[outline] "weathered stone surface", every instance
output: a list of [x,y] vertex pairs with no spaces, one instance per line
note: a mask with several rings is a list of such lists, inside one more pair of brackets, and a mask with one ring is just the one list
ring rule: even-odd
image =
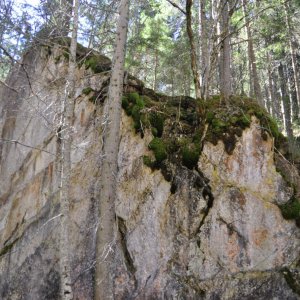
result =
[[[178,167],[172,184],[176,184],[176,191],[171,192],[171,183],[165,180],[160,170],[153,171],[143,164],[143,155],[147,155],[149,142],[152,138],[148,131],[143,139],[133,131],[132,120],[124,114],[122,118],[116,211],[119,233],[117,252],[116,299],[299,299],[295,286],[288,278],[290,273],[297,279],[299,255],[299,231],[294,222],[284,220],[277,205],[288,202],[292,192],[275,168],[272,138],[263,141],[257,119],[253,119],[251,126],[243,132],[231,156],[226,153],[221,141],[217,145],[205,144],[198,165],[199,171]],[[58,49],[54,48],[49,57],[43,48],[27,55],[24,61],[31,79],[31,85],[26,81],[27,75],[21,70],[15,70],[8,82],[21,93],[6,90],[1,90],[0,113],[0,128],[1,138],[7,141],[0,144],[0,299],[59,299],[59,273],[58,230],[59,226],[58,175],[60,143],[58,133],[59,108],[64,91],[66,62]],[[108,79],[108,73],[93,74],[83,66],[77,72],[76,100],[74,125],[75,137],[72,153],[71,217],[72,225],[70,234],[73,288],[75,299],[93,299],[96,231],[98,225],[96,196],[98,192],[99,164],[102,149],[101,124],[105,121],[100,100],[97,106],[89,100],[92,95],[85,95],[81,90],[90,86],[100,98]],[[17,139],[18,143],[8,142]]]

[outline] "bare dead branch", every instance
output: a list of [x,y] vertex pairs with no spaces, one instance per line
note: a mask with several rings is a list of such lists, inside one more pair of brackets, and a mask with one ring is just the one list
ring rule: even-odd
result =
[[31,146],[20,142],[16,140],[13,140],[0,138],[0,142],[12,143],[21,145],[22,146],[32,149],[47,153],[51,155],[56,156],[56,154],[55,154],[43,149]]
[[178,5],[172,1],[171,0],[167,0],[167,2],[169,2],[172,6],[176,8],[184,14],[186,15],[186,12]]
[[14,88],[10,86],[5,82],[1,80],[0,79],[0,84],[15,92],[16,93],[18,93],[18,91]]

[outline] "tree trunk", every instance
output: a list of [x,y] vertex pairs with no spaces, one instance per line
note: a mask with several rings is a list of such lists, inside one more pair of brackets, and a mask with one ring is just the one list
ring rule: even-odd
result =
[[255,97],[258,102],[263,106],[262,94],[257,71],[256,59],[254,50],[252,34],[250,26],[250,22],[247,11],[247,1],[243,0],[243,10],[245,18],[246,30],[248,45],[248,56],[249,66],[250,88],[250,95],[251,97]]
[[192,14],[191,10],[193,2],[192,0],[186,0],[186,20],[187,32],[190,44],[191,62],[191,66],[192,70],[195,89],[196,98],[200,99],[201,97],[201,91],[199,75],[198,71],[197,62],[196,50],[193,32],[192,27]]
[[285,76],[285,72],[284,67],[282,63],[280,63],[278,67],[278,71],[280,79],[280,85],[282,100],[284,112],[284,116],[285,130],[287,134],[288,138],[288,139],[291,143],[293,139],[293,133],[291,120],[291,116],[290,103],[287,91],[286,84],[287,80],[287,76]]
[[158,66],[159,63],[158,58],[158,51],[159,50],[155,49],[155,61],[154,72],[154,76],[153,89],[156,93],[157,89],[157,82]]
[[271,94],[270,96],[268,86],[266,83],[264,86],[265,95],[266,103],[266,108],[269,114],[273,113],[272,112],[272,108],[271,105],[272,103],[271,98]]
[[221,39],[220,62],[220,87],[221,97],[226,100],[228,100],[231,93],[231,81],[230,58],[230,48],[229,25],[229,8],[227,0],[220,0],[221,10],[220,26],[221,34]]
[[106,122],[104,131],[103,153],[104,157],[101,170],[100,195],[99,209],[100,221],[97,233],[96,266],[95,283],[96,281],[95,292],[95,299],[99,300],[114,299],[115,254],[116,236],[115,204],[116,196],[117,174],[117,164],[120,134],[121,106],[121,99],[123,91],[124,67],[129,11],[129,0],[122,0],[120,5],[119,16],[115,48],[107,100],[105,110],[105,118]]
[[200,84],[202,88],[201,90],[202,94],[202,98],[206,99],[208,95],[208,81],[210,62],[209,47],[207,27],[206,12],[205,10],[206,6],[206,0],[199,0],[199,30],[200,50],[200,64],[201,76],[201,80]]
[[66,96],[64,106],[63,121],[61,133],[62,153],[61,189],[60,190],[61,219],[60,240],[60,260],[61,282],[61,299],[68,300],[73,298],[71,282],[70,252],[69,243],[70,221],[70,214],[69,210],[70,204],[70,193],[71,161],[71,148],[72,144],[74,111],[75,101],[74,97],[75,93],[75,85],[76,79],[75,75],[76,67],[76,58],[77,40],[78,22],[79,0],[74,0],[73,13],[72,35],[70,49],[69,63],[66,87]]
[[297,94],[295,81],[293,68],[289,66],[288,71],[289,89],[290,98],[292,103],[292,120],[297,120],[299,116],[299,108],[297,98]]
[[293,72],[295,85],[295,89],[297,97],[298,107],[300,107],[300,84],[299,80],[300,80],[298,72],[297,63],[296,51],[295,47],[294,38],[292,33],[289,15],[288,8],[288,4],[286,1],[284,4],[285,10],[286,26],[287,24],[288,35],[289,45],[292,63]]

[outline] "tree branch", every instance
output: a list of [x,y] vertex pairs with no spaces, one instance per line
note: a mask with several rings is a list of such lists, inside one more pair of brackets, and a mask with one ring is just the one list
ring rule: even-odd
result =
[[186,12],[178,5],[172,1],[171,0],[167,0],[167,2],[168,2],[173,6],[179,10],[184,14],[186,15]]
[[0,138],[0,143],[1,141],[4,142],[13,143],[18,144],[25,147],[43,152],[50,154],[54,156],[56,156],[56,154],[54,154],[46,150],[44,150],[40,148],[35,147],[25,144],[22,143],[16,140],[12,140]]
[[18,91],[14,88],[10,86],[6,83],[4,81],[0,80],[0,84],[15,92],[16,93],[18,93]]

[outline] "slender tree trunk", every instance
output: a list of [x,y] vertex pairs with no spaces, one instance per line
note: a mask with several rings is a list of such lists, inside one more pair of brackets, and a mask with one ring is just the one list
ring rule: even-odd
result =
[[96,281],[95,292],[95,299],[99,300],[114,299],[115,254],[116,236],[115,204],[116,196],[117,174],[117,164],[120,134],[121,108],[121,99],[123,91],[124,68],[129,12],[129,0],[122,0],[120,4],[119,17],[114,55],[107,101],[105,111],[105,117],[106,121],[104,133],[103,153],[104,157],[101,170],[100,195],[99,209],[100,221],[97,233],[96,268],[96,272],[95,277]]
[[297,63],[296,51],[295,47],[294,38],[292,34],[291,26],[290,21],[288,10],[288,2],[285,2],[284,4],[285,10],[285,14],[286,22],[289,38],[289,45],[292,63],[293,73],[294,77],[296,94],[297,94],[298,107],[300,107],[300,80],[298,72]]
[[270,115],[271,113],[272,115],[272,108],[271,103],[272,105],[271,96],[269,93],[269,90],[267,84],[265,84],[264,87],[265,94],[266,104],[266,108]]
[[214,87],[214,79],[216,72],[219,55],[219,50],[216,49],[219,47],[215,46],[220,42],[219,34],[220,36],[220,28],[218,18],[219,18],[218,11],[218,2],[214,0],[209,0],[210,10],[210,21],[208,24],[210,28],[208,36],[208,48],[209,56],[207,64],[207,75],[206,79],[207,81],[205,90],[204,99],[208,98],[211,88],[215,87],[215,91],[218,85],[220,77],[215,80],[216,84]]
[[296,85],[294,79],[294,75],[293,68],[289,67],[288,70],[289,87],[289,91],[290,97],[292,104],[292,120],[296,120],[299,116],[299,108],[297,98]]
[[259,81],[259,79],[257,69],[256,60],[253,43],[252,33],[251,31],[249,19],[247,11],[247,1],[243,0],[243,10],[245,18],[246,27],[246,31],[248,44],[248,57],[249,65],[250,87],[250,95],[251,97],[255,97],[259,103],[263,106],[261,87]]
[[201,90],[202,94],[202,98],[206,99],[208,95],[208,81],[210,62],[209,47],[208,36],[208,32],[206,16],[206,0],[199,0],[199,30],[200,50],[200,63],[201,77],[201,81],[200,83],[202,88]]
[[278,71],[280,79],[280,85],[282,100],[284,112],[284,116],[285,130],[287,134],[289,141],[292,142],[293,138],[293,133],[291,119],[291,114],[289,97],[288,96],[286,84],[287,80],[287,76],[285,76],[285,72],[284,67],[282,63],[280,63],[278,67]]
[[221,38],[220,64],[220,88],[221,96],[226,100],[228,100],[231,93],[231,81],[230,58],[230,48],[229,25],[229,8],[227,0],[220,0],[221,10],[221,18],[220,22]]
[[187,32],[189,39],[190,44],[191,62],[191,66],[192,70],[195,89],[196,98],[201,98],[201,91],[199,75],[197,64],[196,48],[195,45],[194,36],[192,28],[192,10],[191,10],[193,2],[192,0],[186,0],[186,20]]
[[74,97],[75,93],[76,71],[76,58],[77,40],[78,22],[79,0],[74,0],[73,10],[72,35],[70,49],[69,63],[66,87],[66,93],[64,113],[64,120],[61,131],[62,151],[62,161],[61,184],[60,195],[61,215],[60,258],[61,284],[61,299],[68,300],[73,298],[71,282],[70,250],[69,243],[70,221],[70,188],[71,166],[71,147],[72,143],[74,111],[75,101]]
[[272,70],[272,62],[269,51],[268,53],[267,51],[267,67],[268,79],[268,83],[269,97],[271,102],[272,114],[277,120],[281,120],[281,112],[279,102],[276,96],[276,88],[274,83],[274,79],[273,79],[275,75],[273,71]]
[[158,51],[159,50],[155,49],[155,60],[154,75],[153,90],[156,91],[157,91],[157,82],[158,66]]

